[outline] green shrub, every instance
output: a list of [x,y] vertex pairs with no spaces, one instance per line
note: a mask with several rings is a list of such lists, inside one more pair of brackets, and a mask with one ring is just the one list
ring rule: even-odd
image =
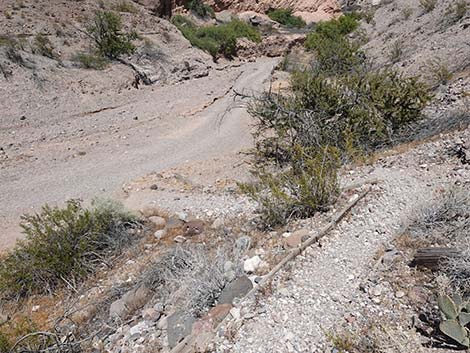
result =
[[267,12],[267,14],[272,20],[277,22],[285,26],[292,28],[302,28],[306,26],[306,23],[301,17],[293,15],[293,9],[287,9],[281,8],[279,9],[273,9]]
[[357,29],[359,25],[358,16],[354,14],[346,14],[337,19],[319,23],[313,32],[307,36],[305,43],[307,49],[315,52],[317,63],[320,70],[332,73],[342,73],[348,71],[364,62],[364,55],[359,49],[361,44],[356,41],[351,41],[346,36]]
[[216,59],[220,54],[230,59],[236,55],[236,47],[237,39],[242,38],[246,38],[255,42],[258,42],[262,39],[259,33],[254,27],[234,18],[230,23],[218,25],[199,27],[187,18],[181,15],[173,16],[172,22],[193,45],[209,53]]
[[114,9],[119,12],[125,12],[129,13],[136,14],[138,11],[134,4],[130,2],[126,1],[122,0],[124,1],[121,1],[116,5]]
[[340,166],[338,153],[335,148],[313,149],[305,148],[299,145],[294,145],[291,151],[291,157],[287,166],[280,171],[273,171],[260,166],[253,172],[258,179],[258,183],[253,185],[247,184],[240,185],[241,190],[258,202],[263,224],[267,228],[285,224],[293,218],[305,218],[313,216],[316,212],[325,210],[336,199],[339,189],[337,173]]
[[122,55],[131,54],[135,51],[135,47],[131,41],[137,38],[136,33],[123,33],[122,28],[122,22],[120,16],[108,11],[98,11],[95,16],[92,24],[89,25],[87,29],[88,33],[93,39],[97,50],[100,55],[111,59],[115,59]]
[[93,54],[82,53],[78,53],[74,58],[74,61],[78,62],[83,68],[90,69],[101,70],[105,68],[108,62],[105,58],[99,55]]
[[324,74],[316,72],[295,73],[291,78],[292,94],[284,96],[267,92],[263,97],[258,97],[250,107],[250,112],[257,120],[257,148],[263,157],[282,163],[290,157],[288,151],[294,143],[310,148],[318,148],[324,146],[336,146],[345,160],[392,142],[395,134],[409,124],[421,118],[421,112],[430,98],[427,88],[415,78],[405,78],[393,71],[384,71],[380,72],[357,72],[334,78],[329,78]]
[[437,3],[437,0],[419,0],[419,2],[421,6],[424,10],[427,13],[433,11]]
[[215,17],[215,13],[213,9],[209,5],[205,4],[202,0],[191,0],[184,4],[185,8],[193,12],[198,16],[204,18],[209,16],[211,17]]
[[75,288],[78,282],[97,269],[106,257],[120,251],[130,240],[128,228],[134,226],[136,219],[130,214],[124,211],[120,205],[109,201],[95,202],[91,209],[85,209],[77,200],[69,200],[64,208],[52,208],[46,205],[39,214],[23,216],[21,226],[26,237],[25,241],[20,241],[12,251],[5,255],[0,263],[0,294],[4,297],[24,297],[34,293],[51,293],[59,286],[64,285]]
[[48,37],[45,36],[41,34],[37,34],[35,37],[34,41],[33,48],[32,47],[34,53],[40,55],[53,59],[56,57],[56,56],[54,52],[54,48]]

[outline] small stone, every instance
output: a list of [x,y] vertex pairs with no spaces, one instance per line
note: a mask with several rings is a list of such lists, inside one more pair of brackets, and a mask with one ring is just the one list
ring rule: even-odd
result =
[[175,237],[174,241],[177,243],[182,243],[186,242],[187,239],[183,236],[178,235],[178,236]]
[[370,294],[377,297],[382,295],[383,289],[384,288],[380,285],[378,285],[376,286],[370,290]]
[[375,297],[371,300],[376,304],[380,304],[381,303],[381,299],[379,297]]
[[150,189],[153,190],[158,190],[159,189],[158,185],[154,184],[150,186]]
[[253,312],[248,312],[244,314],[243,317],[245,319],[251,319],[255,317],[257,315]]
[[166,220],[162,217],[156,216],[151,216],[153,217],[149,217],[149,221],[153,224],[155,228],[160,229],[164,228],[166,224]]
[[162,229],[157,231],[154,233],[154,235],[157,240],[160,240],[167,235],[167,231],[166,229]]
[[222,218],[218,218],[213,222],[211,227],[214,229],[218,229],[223,227],[224,225],[224,220]]
[[253,287],[251,280],[246,276],[242,276],[227,284],[221,293],[218,300],[219,304],[232,304],[236,298],[243,298]]
[[240,319],[241,315],[240,314],[240,309],[235,307],[230,310],[230,312],[231,316],[236,320]]
[[156,322],[160,317],[161,315],[162,314],[153,308],[147,308],[149,309],[145,309],[142,313],[142,318],[147,321]]
[[187,213],[183,212],[181,212],[177,213],[177,215],[178,219],[184,222],[186,222],[188,217]]
[[38,305],[36,305],[32,307],[32,312],[37,312],[40,308],[40,306]]
[[405,296],[405,292],[400,290],[396,292],[395,295],[396,298],[403,298]]

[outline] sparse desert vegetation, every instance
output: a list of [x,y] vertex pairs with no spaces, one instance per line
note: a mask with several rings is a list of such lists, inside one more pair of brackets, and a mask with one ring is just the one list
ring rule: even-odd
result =
[[32,294],[43,293],[51,294],[61,285],[75,290],[83,278],[94,272],[104,263],[106,258],[121,251],[131,239],[129,229],[136,227],[137,219],[132,215],[122,210],[121,206],[110,201],[97,201],[91,209],[86,209],[77,200],[70,200],[64,208],[52,208],[48,206],[44,206],[40,214],[23,216],[22,226],[26,239],[18,244],[16,248],[2,257],[0,265],[0,293],[3,298],[21,298]]
[[222,55],[228,58],[236,57],[237,51],[236,45],[239,38],[245,38],[258,43],[261,39],[259,32],[253,27],[237,19],[232,20],[230,23],[218,25],[212,25],[200,27],[184,16],[178,15],[172,18],[172,23],[176,25],[183,35],[195,46],[209,53],[215,58]]
[[[197,351],[242,353],[275,352],[428,353],[467,349],[469,345],[470,256],[468,250],[470,164],[470,101],[468,1],[400,0],[338,5],[335,1],[244,0],[138,1],[126,0],[84,1],[4,0],[0,25],[0,69],[2,118],[0,124],[0,216],[2,223],[0,266],[0,352],[107,353],[190,353],[197,345]],[[98,195],[108,201],[91,201]]]
[[279,9],[275,9],[268,11],[267,15],[273,20],[285,26],[293,28],[301,28],[306,26],[306,23],[301,17],[293,15],[293,9],[288,9],[281,8]]

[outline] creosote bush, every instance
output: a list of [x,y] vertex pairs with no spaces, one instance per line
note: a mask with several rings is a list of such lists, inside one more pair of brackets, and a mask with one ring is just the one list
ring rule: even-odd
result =
[[245,38],[258,43],[261,39],[261,35],[254,27],[244,22],[234,18],[230,23],[217,25],[204,26],[200,27],[184,16],[178,15],[172,18],[172,22],[193,45],[211,54],[216,59],[220,54],[230,59],[237,55],[236,50],[237,39],[241,38]]
[[123,33],[121,17],[118,15],[108,11],[98,11],[95,15],[92,23],[88,26],[87,31],[90,36],[94,41],[97,52],[102,56],[111,59],[116,59],[122,55],[132,54],[135,50],[135,46],[131,42],[137,38],[136,32]]
[[346,14],[337,19],[319,23],[311,33],[307,37],[305,43],[307,50],[313,51],[316,56],[316,62],[319,69],[325,72],[334,73],[339,73],[348,71],[364,62],[364,54],[359,50],[361,43],[359,40],[349,40],[348,35],[356,30],[359,26],[359,16],[355,14]]
[[297,144],[290,152],[291,156],[288,163],[279,171],[274,172],[266,167],[257,169],[254,173],[260,182],[253,184],[244,184],[240,185],[242,191],[250,196],[259,203],[263,225],[268,228],[287,223],[294,218],[305,218],[313,216],[317,211],[325,211],[337,197],[339,189],[337,174],[340,165],[339,156],[336,149],[327,147],[323,150],[305,148]]
[[359,44],[348,37],[359,25],[356,14],[348,14],[337,19],[319,24],[308,37],[306,47],[316,52],[316,61],[309,70],[292,73],[289,93],[266,92],[253,98],[248,110],[255,120],[254,176],[258,180],[252,185],[241,185],[241,190],[258,202],[263,225],[270,228],[284,223],[295,217],[303,218],[312,216],[315,212],[325,210],[338,195],[337,174],[342,162],[350,162],[392,143],[412,124],[420,120],[425,106],[431,98],[428,88],[414,77],[405,77],[390,69],[372,71],[366,63],[364,54],[359,51]]
[[26,335],[37,331],[37,329],[31,320],[23,317],[16,320],[11,320],[1,324],[0,327],[0,352],[10,352],[17,340]]
[[58,286],[64,286],[76,288],[77,284],[89,274],[94,272],[104,261],[108,257],[120,251],[131,239],[128,229],[136,225],[136,218],[131,214],[123,210],[120,204],[110,201],[95,201],[90,209],[84,208],[78,200],[69,200],[64,208],[44,206],[39,214],[23,216],[21,226],[25,235],[25,240],[19,242],[13,250],[3,256],[0,266],[0,296],[8,298],[21,298],[35,293],[44,294],[51,294]]
[[213,9],[208,5],[203,2],[203,0],[191,0],[184,4],[185,8],[193,12],[198,16],[202,18],[208,17],[209,16],[213,18],[214,16],[215,18],[215,13]]
[[268,17],[277,22],[287,27],[294,28],[302,28],[306,26],[306,23],[301,17],[293,15],[293,9],[278,8],[280,9],[272,9],[267,12]]

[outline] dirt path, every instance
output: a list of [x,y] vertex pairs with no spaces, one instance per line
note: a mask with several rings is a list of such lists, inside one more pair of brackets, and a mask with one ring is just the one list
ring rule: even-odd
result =
[[[0,236],[0,248],[11,246],[20,234],[18,224],[21,213],[35,211],[45,203],[59,203],[71,198],[81,198],[85,200],[98,196],[105,196],[115,191],[125,182],[145,174],[176,166],[188,160],[200,161],[240,150],[250,144],[249,117],[244,109],[238,108],[233,110],[221,120],[221,116],[232,102],[231,87],[238,91],[259,90],[270,77],[277,59],[261,59],[255,62],[213,73],[209,77],[173,86],[139,91],[124,102],[108,102],[100,108],[91,110],[81,106],[67,113],[62,119],[69,125],[57,127],[60,122],[59,110],[50,112],[50,127],[46,116],[40,116],[24,127],[18,126],[17,138],[30,142],[33,147],[20,150],[13,159],[1,165],[0,178],[0,218],[3,230]],[[62,134],[50,135],[52,130],[66,131]],[[22,135],[21,129],[29,133]]]

